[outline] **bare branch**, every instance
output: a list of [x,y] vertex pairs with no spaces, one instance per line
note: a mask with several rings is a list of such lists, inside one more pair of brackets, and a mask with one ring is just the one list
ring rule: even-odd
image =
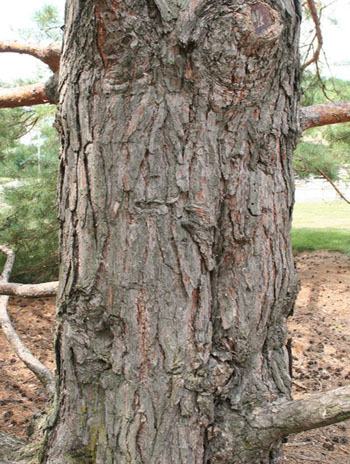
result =
[[6,281],[8,281],[11,273],[15,258],[15,254],[12,250],[5,246],[0,246],[0,252],[1,252],[7,255],[7,258],[1,276],[1,280]]
[[38,84],[28,85],[15,88],[0,88],[0,108],[12,108],[26,106],[30,106],[42,104],[49,103],[50,101],[45,91],[45,83],[39,83]]
[[342,193],[335,184],[323,170],[319,168],[317,168],[317,170],[331,185],[338,194],[346,203],[350,204],[350,202]]
[[254,412],[254,426],[262,429],[279,430],[281,437],[286,436],[292,433],[297,433],[329,425],[346,420],[350,418],[350,386],[347,386],[313,395],[300,400],[290,401],[280,404],[271,405],[267,410],[263,408]]
[[344,102],[338,102],[309,106],[301,108],[300,113],[300,119],[301,129],[304,130],[314,127],[339,123],[346,122],[350,122],[350,102],[346,101]]
[[323,44],[323,40],[320,21],[314,1],[315,0],[307,0],[307,4],[310,11],[311,16],[315,26],[315,31],[317,39],[317,45],[312,57],[304,63],[301,67],[301,71],[304,71],[310,64],[318,62],[319,57]]
[[0,52],[9,52],[23,54],[27,54],[37,58],[49,66],[51,70],[55,73],[59,70],[60,57],[60,50],[61,46],[60,42],[54,43],[47,47],[42,47],[37,44],[26,44],[15,41],[14,42],[6,41],[0,41]]
[[25,297],[34,297],[53,296],[57,294],[58,285],[59,283],[58,281],[48,282],[40,284],[25,284],[11,283],[0,281],[0,295],[18,296]]
[[[43,384],[45,387],[49,396],[52,397],[55,393],[55,384],[53,376],[48,368],[41,363],[23,344],[11,323],[11,321],[7,312],[8,296],[0,296],[0,324],[7,340],[17,355],[24,363],[36,376]],[[9,278],[14,262],[15,256],[12,250],[4,246],[0,246],[0,251],[8,256],[1,277],[2,281],[7,282]]]

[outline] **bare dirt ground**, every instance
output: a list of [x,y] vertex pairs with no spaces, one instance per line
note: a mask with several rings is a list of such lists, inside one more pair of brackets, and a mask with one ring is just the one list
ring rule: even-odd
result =
[[[289,323],[289,331],[292,338],[294,363],[293,396],[296,399],[314,393],[345,385],[350,383],[350,257],[341,254],[326,251],[297,254],[296,260],[302,287],[298,299],[294,314]],[[44,390],[33,375],[26,369],[13,353],[0,333],[0,431],[25,436],[32,414],[43,408],[45,401]],[[315,463],[340,464],[350,464],[350,421],[320,429],[307,432],[290,437],[284,447],[285,451],[284,464],[311,464]],[[53,353],[53,343],[55,304],[54,298],[28,299],[11,299],[9,311],[17,331],[36,356],[50,368],[54,370]]]
[[[350,257],[339,253],[320,251],[297,254],[296,261],[301,287],[294,314],[289,323],[289,331],[293,341],[293,398],[298,399],[313,393],[320,392],[350,384]],[[339,424],[289,437],[289,441],[285,446],[285,464],[323,463],[333,464],[350,464],[350,420]]]
[[[16,356],[2,334],[0,332],[0,431],[25,437],[32,415],[42,409],[46,403],[45,391],[41,384]],[[53,343],[55,324],[55,298],[41,298],[37,299],[25,298],[10,298],[8,311],[14,326],[22,340],[37,358],[53,371],[55,364],[53,358]]]

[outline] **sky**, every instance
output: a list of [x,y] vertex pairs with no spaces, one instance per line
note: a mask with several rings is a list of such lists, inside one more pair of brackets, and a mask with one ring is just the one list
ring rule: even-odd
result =
[[[46,3],[57,7],[62,17],[64,16],[64,10],[65,0],[10,0],[8,1],[2,0],[3,5],[0,9],[0,40],[19,40],[17,29],[29,28],[33,26],[32,18],[35,11],[40,10]],[[36,74],[38,67],[45,67],[36,59],[29,56],[6,53],[0,53],[0,81],[11,83],[15,79],[22,79],[33,78]]]
[[[329,5],[324,11],[322,21],[322,28],[324,40],[324,49],[331,69],[329,70],[327,66],[323,66],[323,74],[350,80],[350,56],[349,52],[350,40],[350,29],[349,25],[350,11],[350,0],[322,0]],[[7,5],[0,9],[0,40],[13,40],[18,39],[18,34],[15,29],[31,27],[33,14],[36,10],[40,9],[43,5],[48,3],[57,6],[63,17],[65,0],[10,0],[6,2],[2,1]],[[38,66],[38,60],[30,57],[21,55],[0,53],[0,81],[11,83],[14,79],[19,78],[25,79],[34,77]],[[336,20],[337,24],[333,24],[326,17]],[[308,26],[304,27],[307,31]]]

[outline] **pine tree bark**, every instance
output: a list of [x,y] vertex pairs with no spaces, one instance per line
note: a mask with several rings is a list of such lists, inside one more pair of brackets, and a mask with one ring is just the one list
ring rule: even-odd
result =
[[278,464],[281,435],[278,430],[255,427],[252,412],[290,399],[290,381],[285,346],[285,322],[293,307],[297,286],[289,236],[294,195],[292,157],[298,134],[299,75],[297,50],[299,21],[293,0],[258,1],[158,0],[68,0],[63,52],[60,65],[59,121],[62,143],[59,212],[61,224],[61,267],[56,348],[59,390],[56,416],[52,419],[42,463],[157,464]]

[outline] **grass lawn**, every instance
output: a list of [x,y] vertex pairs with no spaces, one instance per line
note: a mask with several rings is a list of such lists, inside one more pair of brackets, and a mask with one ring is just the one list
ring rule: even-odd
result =
[[295,204],[293,216],[293,228],[315,228],[320,229],[324,228],[341,229],[348,229],[350,232],[350,205],[343,201],[339,201],[333,202],[326,203],[322,202],[300,203]]
[[295,205],[293,217],[293,222],[292,239],[293,249],[300,251],[325,249],[335,251],[340,251],[346,253],[350,253],[350,205],[342,201],[325,203],[318,202],[306,203],[299,203]]

